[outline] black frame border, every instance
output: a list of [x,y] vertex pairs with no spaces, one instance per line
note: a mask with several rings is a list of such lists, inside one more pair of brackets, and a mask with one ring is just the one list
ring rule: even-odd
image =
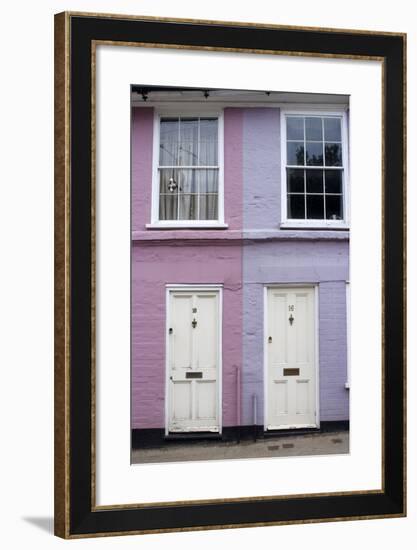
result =
[[[55,534],[65,538],[252,526],[405,516],[406,512],[405,373],[405,135],[406,36],[402,34],[330,29],[317,29],[221,22],[178,20],[91,14],[63,13],[55,16],[56,136],[55,165],[56,207],[56,290],[55,430],[56,440],[55,479]],[[94,243],[91,238],[94,224],[94,189],[91,182],[94,165],[92,142],[92,92],[94,85],[91,60],[95,41],[189,48],[241,51],[261,52],[366,59],[384,59],[383,147],[383,275],[383,490],[288,497],[258,497],[209,502],[122,506],[104,509],[94,508],[94,472],[92,466],[92,444],[94,432],[94,376],[92,356],[94,310],[91,305],[94,294]]]

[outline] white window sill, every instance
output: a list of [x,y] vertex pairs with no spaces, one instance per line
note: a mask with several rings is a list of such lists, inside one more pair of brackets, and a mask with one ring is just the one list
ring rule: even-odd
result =
[[320,220],[316,220],[316,221],[309,223],[305,221],[300,222],[290,221],[285,221],[280,224],[280,228],[299,229],[309,230],[310,229],[321,229],[338,230],[336,229],[345,230],[349,230],[349,225],[344,222],[334,223],[327,223]]
[[192,229],[190,230],[199,229],[226,229],[229,227],[228,224],[219,222],[186,222],[182,223],[168,222],[157,222],[153,223],[146,224],[146,229],[154,229],[158,230],[163,229]]

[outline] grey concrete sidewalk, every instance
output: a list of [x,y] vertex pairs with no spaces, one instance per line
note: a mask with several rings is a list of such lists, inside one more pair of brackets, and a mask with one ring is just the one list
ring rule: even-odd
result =
[[158,449],[141,449],[132,451],[132,464],[213,460],[277,457],[319,455],[340,454],[345,454],[349,452],[349,431],[337,432],[320,434],[316,433],[300,435],[290,435],[261,439],[257,441],[243,440],[239,443],[233,442],[202,442],[198,444],[183,442],[174,444]]

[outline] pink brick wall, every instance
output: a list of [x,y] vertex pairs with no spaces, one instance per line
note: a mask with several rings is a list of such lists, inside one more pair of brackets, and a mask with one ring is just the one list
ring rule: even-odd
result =
[[[227,230],[209,230],[185,231],[181,230],[153,231],[145,228],[151,217],[153,108],[137,108],[132,111],[132,229],[133,234],[132,257],[132,428],[163,428],[165,420],[165,339],[166,283],[191,284],[223,284],[223,367],[222,378],[223,426],[236,425],[236,367],[242,365],[242,250],[240,241],[242,224],[242,142],[243,109],[229,108],[224,111],[225,155],[224,175],[225,179],[225,216],[229,225]],[[164,244],[166,238],[174,239]]]
[[152,159],[154,108],[134,108],[132,115],[132,230],[136,231],[145,229],[145,224],[151,221],[152,176]]
[[223,283],[223,426],[236,425],[236,367],[242,365],[242,327],[241,248],[238,244],[204,246],[196,244],[190,246],[183,242],[179,246],[155,245],[133,245],[132,261],[132,357],[133,361],[132,378],[132,428],[160,428],[164,426],[165,397],[165,318],[166,303],[165,286],[167,283],[196,284]]

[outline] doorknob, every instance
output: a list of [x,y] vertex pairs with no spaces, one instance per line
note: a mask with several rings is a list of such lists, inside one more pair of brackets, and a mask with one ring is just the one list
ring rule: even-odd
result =
[[288,320],[289,320],[290,325],[292,326],[292,325],[294,321],[294,319],[292,313],[291,314]]
[[272,338],[273,337],[269,336],[268,341],[268,343],[272,343]]
[[192,323],[191,323],[193,328],[196,328],[197,324],[197,322],[195,318],[194,317]]

